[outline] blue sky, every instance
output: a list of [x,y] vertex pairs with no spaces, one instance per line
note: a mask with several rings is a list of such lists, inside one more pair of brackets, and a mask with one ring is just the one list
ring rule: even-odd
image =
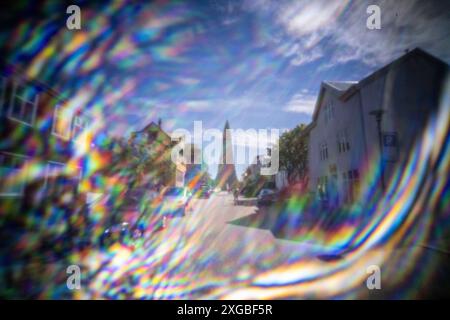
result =
[[[300,123],[308,123],[320,85],[322,80],[358,80],[402,54],[405,49],[418,46],[449,62],[449,10],[445,10],[443,1],[305,1],[277,1],[255,0],[241,2],[233,1],[208,1],[186,4],[185,12],[191,12],[185,22],[179,22],[171,27],[172,34],[187,32],[192,35],[193,39],[178,58],[177,64],[162,63],[151,68],[167,86],[167,90],[148,90],[145,81],[130,99],[158,111],[168,130],[178,127],[191,128],[193,120],[202,120],[206,127],[222,128],[227,118],[233,128],[291,128]],[[381,30],[370,30],[366,28],[366,9],[369,4],[379,4],[383,20]],[[155,83],[150,71],[148,83]]]
[[[232,128],[291,128],[300,123],[309,123],[321,81],[326,80],[358,80],[399,56],[406,50],[419,46],[448,62],[450,58],[449,37],[450,23],[448,2],[433,1],[280,1],[253,0],[240,2],[232,1],[205,1],[201,6],[192,4],[190,8],[199,14],[199,18],[192,20],[183,26],[191,30],[197,30],[196,38],[183,54],[184,63],[167,75],[169,81],[186,80],[180,85],[176,85],[156,96],[154,101],[146,101],[151,106],[161,105],[158,109],[168,131],[173,127],[192,128],[193,120],[202,120],[205,127],[222,128],[225,120],[229,120]],[[366,26],[368,4],[378,4],[381,9],[382,30],[369,30]],[[143,100],[152,95],[146,92],[142,96]],[[239,174],[245,168],[238,168]]]
[[[81,31],[64,30],[65,6],[52,1],[44,1],[45,5],[35,8],[30,4],[29,12],[42,12],[41,16],[33,14],[22,17],[26,24],[10,30],[14,36],[2,30],[2,41],[10,50],[10,61],[34,68],[37,77],[80,103],[85,103],[87,109],[92,111],[110,134],[123,136],[140,129],[150,122],[162,117],[164,129],[169,132],[178,128],[193,129],[193,121],[202,121],[205,128],[222,128],[228,119],[232,128],[292,128],[300,123],[309,123],[321,81],[328,80],[358,80],[403,54],[405,50],[419,46],[445,61],[450,63],[450,1],[434,0],[359,1],[337,0],[294,1],[258,0],[228,1],[207,0],[203,1],[161,1],[150,4],[130,4],[125,1],[97,2],[79,1],[83,19]],[[381,30],[370,30],[366,28],[367,6],[377,4],[381,10]],[[46,49],[54,49],[54,55],[41,55]],[[63,49],[57,44],[64,43]]]

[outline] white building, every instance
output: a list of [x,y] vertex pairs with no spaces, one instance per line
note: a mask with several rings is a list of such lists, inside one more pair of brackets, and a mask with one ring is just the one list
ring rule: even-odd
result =
[[[403,164],[411,149],[413,144],[424,128],[430,115],[437,111],[445,79],[449,69],[448,65],[420,49],[414,49],[358,82],[322,82],[313,117],[313,122],[306,128],[309,135],[308,161],[309,169],[309,191],[316,192],[336,204],[340,204],[352,201],[362,178],[370,170],[366,164],[375,164],[376,169],[382,163],[385,167],[378,184],[378,190],[383,190],[383,185],[387,185],[394,170]],[[383,112],[378,130],[375,112],[380,110]],[[380,142],[384,155],[380,161]]]

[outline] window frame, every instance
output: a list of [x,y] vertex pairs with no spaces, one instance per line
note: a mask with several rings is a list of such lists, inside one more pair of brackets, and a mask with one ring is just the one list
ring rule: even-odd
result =
[[69,114],[70,118],[69,121],[66,123],[68,123],[68,127],[66,130],[66,134],[64,135],[57,131],[58,119],[60,119],[60,117],[58,114],[59,111],[62,106],[61,104],[56,104],[54,108],[53,114],[52,125],[52,132],[51,130],[52,135],[65,140],[66,141],[70,140],[72,135],[72,126],[73,116]]
[[46,165],[45,178],[44,188],[47,189],[48,187],[48,182],[49,178],[50,168],[52,165],[56,165],[61,167],[61,169],[64,169],[66,165],[67,164],[59,162],[53,161],[48,161]]
[[[39,95],[38,91],[34,96],[34,101],[27,100],[23,97],[18,95],[17,92],[18,87],[23,86],[25,89],[27,86],[27,84],[19,83],[19,81],[13,80],[13,87],[12,92],[9,103],[7,115],[8,118],[28,126],[32,126],[35,124],[37,109],[39,101]],[[15,99],[18,99],[21,103],[21,112],[25,111],[24,110],[24,106],[26,103],[30,103],[33,105],[31,119],[30,124],[23,119],[16,118],[13,114],[13,110]],[[36,90],[33,86],[32,90]],[[22,118],[24,116],[21,114]]]
[[[85,116],[81,115],[74,115],[72,118],[72,122],[71,139],[76,143],[88,143],[85,141],[80,141],[80,136],[83,136],[85,129],[86,131],[87,124],[87,120]],[[81,120],[82,122],[82,126],[77,125],[77,120]],[[77,135],[76,129],[79,128],[78,134]]]
[[328,181],[328,176],[326,175],[324,176],[322,176],[318,177],[318,183],[317,187],[320,194],[320,197],[323,199],[327,199],[329,198]]
[[[64,163],[50,160],[46,162],[45,175],[44,189],[48,191],[49,183],[48,185],[50,171],[50,167],[55,165],[60,167],[62,172],[63,171],[67,168],[67,163]],[[78,189],[83,178],[83,172],[82,167],[77,166],[77,174],[73,176],[64,176],[63,175],[64,179],[68,179],[71,183],[75,181],[76,181],[75,191],[80,190]]]
[[345,193],[344,196],[344,200],[346,203],[350,203],[354,201],[355,200],[355,196],[358,191],[360,179],[359,169],[352,169],[350,170],[345,171],[342,173],[343,177],[344,189]]
[[328,101],[325,105],[325,123],[327,124],[333,120],[334,120],[335,116],[334,104],[332,101]]
[[[23,161],[23,166],[19,169],[11,169],[20,171],[21,170],[25,170],[24,174],[27,175],[27,170],[26,166],[27,162],[29,159],[29,157],[24,155],[8,152],[2,152],[4,151],[0,152],[0,156],[5,155],[10,157],[21,158]],[[3,193],[0,188],[0,198],[3,197],[21,197],[24,195],[25,187],[25,182],[21,183],[21,188],[20,193]]]
[[346,130],[341,130],[343,131],[338,132],[337,136],[338,150],[339,153],[345,153],[349,151],[350,151],[350,143],[347,132]]
[[326,142],[324,142],[319,145],[320,153],[320,160],[328,160],[328,147]]

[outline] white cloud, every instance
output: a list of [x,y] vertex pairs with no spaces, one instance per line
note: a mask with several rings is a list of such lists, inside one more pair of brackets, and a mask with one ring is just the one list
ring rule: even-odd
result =
[[[450,21],[448,14],[448,8],[443,1],[395,0],[352,1],[344,0],[311,0],[285,1],[251,0],[252,4],[247,6],[248,10],[273,17],[277,24],[281,26],[289,40],[279,42],[275,41],[271,42],[278,54],[291,59],[291,63],[298,66],[315,61],[330,54],[331,58],[325,62],[321,69],[355,60],[361,61],[370,66],[377,66],[389,62],[403,53],[405,49],[420,47],[446,60],[450,60],[450,45],[449,39]],[[375,4],[381,7],[381,30],[369,30],[366,26],[367,14],[366,9],[370,4]]]
[[163,109],[181,110],[195,112],[213,111],[216,112],[218,108],[223,109],[234,109],[241,110],[260,106],[261,104],[265,106],[268,102],[265,100],[258,99],[258,97],[244,95],[240,97],[226,98],[194,99],[174,102],[170,102],[163,100],[143,98],[135,98],[131,101],[139,108],[148,108],[152,110],[165,110]]
[[369,30],[364,27],[367,19],[366,5],[353,5],[349,15],[339,24],[337,29],[332,36],[334,41],[339,47],[334,57],[335,62],[340,63],[357,59],[374,66],[389,62],[403,53],[405,49],[412,49],[417,46],[434,53],[446,53],[447,57],[442,58],[450,58],[448,36],[449,38],[450,23],[448,12],[440,9],[440,2],[411,0],[395,1],[382,0],[377,2],[381,9],[381,30]]
[[323,52],[317,47],[316,47],[306,53],[307,52],[304,52],[298,51],[295,55],[293,59],[291,61],[292,64],[297,66],[305,64],[316,60],[322,57],[323,56]]
[[314,95],[309,95],[304,93],[300,93],[295,95],[294,96],[287,104],[284,108],[283,111],[288,112],[298,113],[302,113],[310,115],[314,112],[314,108],[316,101],[317,97]]
[[190,110],[191,111],[204,111],[209,109],[210,107],[211,109],[211,105],[209,100],[192,100],[181,103],[180,106],[182,108],[186,108]]
[[332,1],[326,0],[317,0],[313,1],[296,1],[282,8],[279,14],[278,19],[286,28],[289,33],[299,36],[311,35],[323,29],[327,29],[334,24],[335,21],[339,14],[349,1],[347,0]]

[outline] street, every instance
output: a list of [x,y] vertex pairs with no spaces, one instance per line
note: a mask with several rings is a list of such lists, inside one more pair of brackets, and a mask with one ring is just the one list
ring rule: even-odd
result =
[[[329,298],[334,297],[376,299],[390,297],[398,290],[407,290],[409,286],[402,286],[403,278],[413,271],[423,279],[422,292],[425,297],[435,291],[427,292],[433,270],[420,270],[420,264],[414,264],[419,258],[445,262],[439,268],[441,273],[447,269],[448,256],[421,247],[381,248],[345,256],[336,261],[325,261],[317,257],[330,249],[311,242],[297,242],[275,238],[269,230],[243,226],[235,224],[236,219],[252,215],[256,210],[256,206],[246,205],[234,206],[232,196],[226,193],[212,194],[211,199],[195,199],[192,210],[185,217],[170,219],[166,228],[155,234],[140,248],[133,251],[119,245],[111,247],[108,254],[92,251],[82,263],[92,276],[75,294],[76,298],[115,299],[119,298],[136,299],[213,299],[285,298],[291,296],[306,298]],[[383,290],[367,290],[367,266],[381,265],[383,270],[382,278]],[[399,269],[399,263],[403,263],[403,269]],[[404,266],[404,260],[411,262]]]
[[[88,283],[88,290],[82,292],[90,297],[100,298],[107,294],[114,295],[120,292],[119,287],[123,285],[126,278],[131,277],[137,280],[130,280],[134,289],[132,297],[136,298],[147,297],[168,299],[179,298],[212,298],[226,295],[230,290],[248,286],[257,275],[283,265],[302,257],[315,254],[320,248],[314,245],[276,239],[269,230],[253,228],[230,224],[234,220],[253,214],[257,208],[253,206],[234,206],[232,196],[226,193],[212,194],[211,199],[195,199],[192,211],[182,218],[170,219],[167,227],[147,240],[143,248],[133,252],[122,247],[116,247],[111,262]],[[91,273],[100,266],[101,259],[97,259],[90,255],[87,261],[92,262]]]

